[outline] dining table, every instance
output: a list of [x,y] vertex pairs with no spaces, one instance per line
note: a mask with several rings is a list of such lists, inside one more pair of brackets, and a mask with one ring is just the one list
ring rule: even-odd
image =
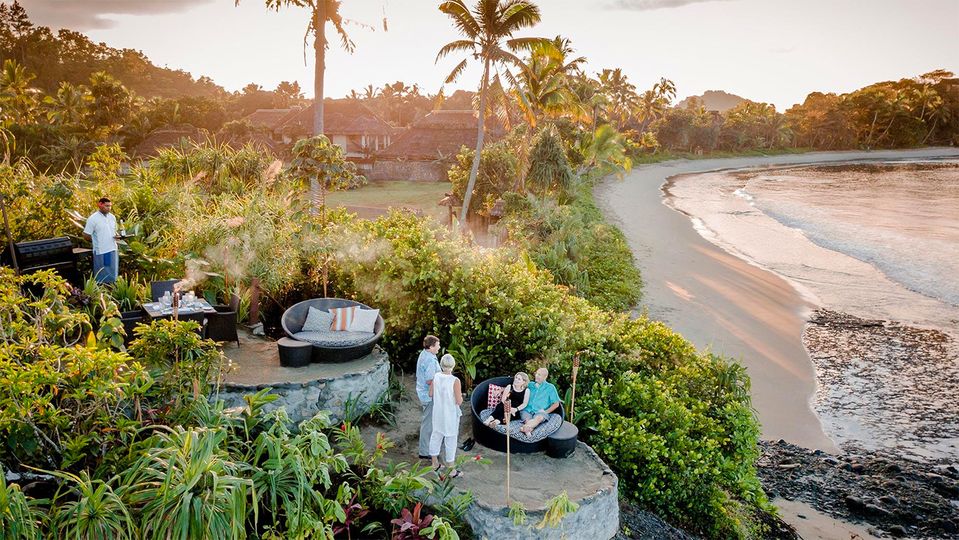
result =
[[[203,298],[198,297],[194,300],[190,301],[182,300],[178,310],[178,315],[183,315],[199,313],[213,314],[217,313],[214,307]],[[172,317],[173,313],[173,308],[161,302],[157,301],[142,304],[142,308],[150,319],[159,319]]]

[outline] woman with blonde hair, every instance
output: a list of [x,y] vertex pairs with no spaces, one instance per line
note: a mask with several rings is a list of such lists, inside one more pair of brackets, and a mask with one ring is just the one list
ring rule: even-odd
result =
[[[461,405],[463,401],[461,382],[458,377],[451,374],[456,362],[452,355],[446,353],[440,360],[441,371],[434,375],[433,382],[429,389],[429,393],[433,400],[432,421],[432,430],[429,447],[433,467],[438,473],[440,466],[438,458],[441,446],[445,444],[445,460],[448,467],[453,468],[455,463],[455,456],[461,412]],[[454,468],[449,474],[450,478],[462,475],[460,470]]]
[[[507,425],[518,416],[528,405],[530,393],[528,389],[530,378],[525,372],[519,372],[515,374],[512,384],[503,390],[500,401],[486,421],[486,425],[492,427],[502,423]],[[505,403],[508,399],[511,404],[511,412],[509,420],[506,420]]]

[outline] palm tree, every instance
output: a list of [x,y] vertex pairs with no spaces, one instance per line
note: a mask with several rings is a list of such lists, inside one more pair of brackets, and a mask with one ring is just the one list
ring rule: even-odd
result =
[[[312,33],[314,37],[313,45],[315,54],[314,77],[314,94],[313,127],[314,135],[322,135],[324,131],[324,90],[325,54],[328,44],[326,37],[326,24],[331,23],[340,38],[342,47],[351,54],[356,46],[345,31],[344,26],[345,21],[339,13],[341,2],[337,0],[264,0],[266,7],[276,11],[289,6],[306,8],[310,9],[311,15],[304,40],[304,50],[306,46],[306,37]],[[235,5],[239,5],[240,0],[235,0]]]
[[82,125],[89,110],[89,106],[92,100],[89,90],[83,85],[75,85],[62,81],[55,95],[45,96],[43,102],[47,110],[46,115],[48,120],[59,125],[78,126]]
[[[477,175],[485,136],[484,130],[488,89],[491,69],[509,66],[519,66],[522,62],[515,54],[520,50],[527,50],[546,41],[542,38],[512,38],[514,34],[521,29],[534,26],[540,21],[539,7],[527,0],[478,0],[472,11],[463,0],[447,0],[440,4],[439,9],[451,18],[455,27],[465,38],[446,43],[437,54],[437,61],[454,52],[463,52],[483,62],[483,70],[480,87],[480,98],[476,148],[460,214],[460,223],[465,225],[469,206]],[[467,66],[468,58],[464,59],[455,66],[446,80],[447,84],[454,82]]]
[[39,95],[39,91],[29,85],[36,76],[28,71],[25,67],[8,58],[4,63],[0,77],[0,100],[6,121],[18,124],[28,124],[33,122]]
[[635,87],[622,72],[621,68],[614,69],[604,69],[599,75],[600,84],[609,101],[611,112],[617,122],[617,128],[621,129],[631,115],[632,110],[636,108],[638,102]]

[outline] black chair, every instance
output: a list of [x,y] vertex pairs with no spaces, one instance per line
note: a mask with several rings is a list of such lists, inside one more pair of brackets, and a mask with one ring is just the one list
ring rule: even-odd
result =
[[[294,334],[300,332],[308,314],[309,307],[325,311],[334,308],[356,306],[365,309],[372,309],[364,304],[351,300],[335,298],[318,298],[297,303],[285,311],[281,318],[281,325],[287,336],[296,339]],[[382,337],[385,326],[382,316],[378,316],[374,326],[374,332],[368,341],[357,345],[343,346],[314,344],[315,361],[328,362],[347,362],[370,354],[377,343]]]
[[153,302],[157,301],[168,291],[172,294],[174,290],[174,285],[180,281],[173,278],[173,280],[155,281],[151,283],[151,297]]
[[200,326],[198,332],[201,337],[205,337],[205,332],[208,314],[201,312],[182,313],[178,314],[178,321],[196,321]]
[[[480,418],[480,413],[487,408],[487,401],[489,385],[508,386],[513,382],[513,377],[504,376],[486,380],[480,383],[475,387],[471,396],[471,402],[473,433],[473,438],[480,444],[495,451],[506,452],[506,435],[484,424]],[[510,452],[526,454],[546,451],[547,446],[547,438],[533,443],[526,442],[513,438],[510,443]],[[561,401],[559,406],[553,413],[561,415],[565,421],[565,411]]]
[[125,333],[124,346],[129,346],[132,341],[135,337],[134,329],[138,324],[142,324],[150,321],[145,321],[145,313],[141,310],[129,311],[121,312],[121,320]]
[[217,305],[213,307],[218,311],[214,314],[207,313],[206,337],[217,342],[236,342],[238,347],[240,344],[237,329],[237,312],[225,305]]

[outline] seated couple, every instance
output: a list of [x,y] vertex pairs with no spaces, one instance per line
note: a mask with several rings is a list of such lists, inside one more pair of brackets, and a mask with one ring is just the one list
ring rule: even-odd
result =
[[511,404],[510,422],[518,418],[525,423],[519,430],[528,435],[539,425],[549,419],[549,414],[555,411],[560,405],[559,395],[554,385],[546,381],[549,371],[543,366],[534,373],[535,380],[531,383],[528,375],[523,372],[516,373],[512,384],[504,389],[500,400],[493,412],[487,420],[486,425],[493,427],[501,423],[506,423],[505,403],[508,399]]

